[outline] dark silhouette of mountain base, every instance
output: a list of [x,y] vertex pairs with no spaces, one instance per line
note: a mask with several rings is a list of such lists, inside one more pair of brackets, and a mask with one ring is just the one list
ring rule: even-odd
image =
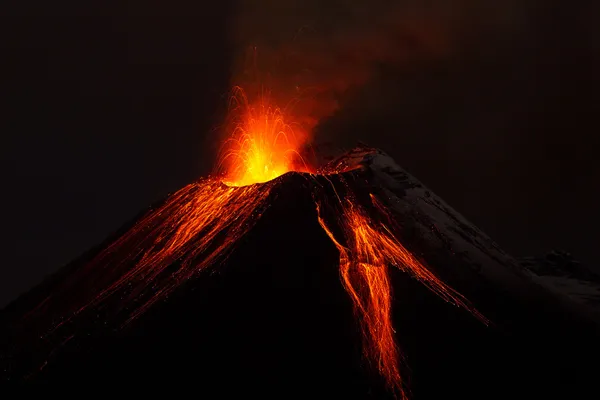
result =
[[[103,323],[103,315],[74,323],[59,339],[39,339],[40,325],[22,325],[23,316],[75,270],[87,262],[113,239],[82,257],[10,305],[2,313],[2,382],[34,382],[61,386],[85,385],[88,389],[126,386],[139,389],[192,387],[192,395],[207,398],[225,398],[233,396],[289,397],[384,398],[392,397],[362,355],[360,334],[350,299],[339,281],[339,253],[318,223],[311,185],[323,178],[307,178],[303,174],[291,173],[284,175],[270,195],[269,206],[253,228],[241,239],[230,256],[221,264],[190,280],[124,328]],[[597,323],[585,312],[577,312],[575,306],[515,272],[506,260],[494,260],[475,269],[467,266],[481,246],[474,244],[471,253],[461,249],[456,238],[449,247],[438,246],[420,233],[412,210],[395,215],[404,229],[402,241],[413,253],[421,255],[435,271],[473,303],[493,323],[487,327],[464,310],[447,304],[414,279],[398,270],[391,270],[393,293],[393,320],[403,360],[401,369],[414,399],[471,398],[595,398],[599,392],[596,386],[599,352]],[[342,174],[358,194],[392,189],[400,200],[410,198],[408,181],[396,174],[396,182],[405,182],[405,189],[391,188],[382,180],[377,162],[362,149],[364,168]],[[509,279],[494,279],[480,271],[503,267],[516,285],[505,284]],[[327,178],[334,184],[324,185],[323,197],[334,196],[333,188],[341,189],[341,175]],[[478,244],[475,230],[470,241]]]

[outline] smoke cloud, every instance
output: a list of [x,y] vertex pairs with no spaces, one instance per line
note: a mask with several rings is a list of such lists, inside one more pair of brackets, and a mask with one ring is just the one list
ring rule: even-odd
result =
[[362,87],[379,74],[381,68],[416,68],[424,64],[438,62],[460,52],[465,36],[473,32],[492,31],[506,24],[507,20],[517,21],[514,8],[508,7],[505,1],[501,7],[489,1],[460,0],[451,2],[445,1],[337,0],[333,1],[311,0],[265,1],[241,0],[232,23],[233,29],[231,38],[236,49],[237,59],[233,70],[234,82],[256,91],[256,85],[271,91],[271,95],[284,104],[294,98],[294,115],[312,128],[320,119],[334,114],[349,91]]

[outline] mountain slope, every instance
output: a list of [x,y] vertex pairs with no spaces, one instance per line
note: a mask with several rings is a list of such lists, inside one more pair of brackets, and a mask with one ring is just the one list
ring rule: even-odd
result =
[[397,236],[404,246],[474,304],[492,323],[487,327],[463,309],[446,303],[406,273],[392,269],[390,275],[393,297],[393,321],[402,357],[402,376],[408,376],[413,398],[559,397],[582,398],[593,391],[598,337],[592,314],[537,285],[519,263],[380,151],[362,146],[332,161],[332,168],[347,172],[325,175],[290,173],[277,178],[260,218],[224,259],[183,284],[122,329],[119,323],[122,306],[116,301],[65,324],[48,336],[48,320],[58,319],[60,304],[36,319],[22,320],[22,316],[86,264],[103,246],[3,311],[3,380],[43,382],[67,386],[74,381],[90,385],[193,385],[196,394],[222,397],[235,394],[285,397],[330,395],[338,397],[375,398],[391,396],[361,353],[361,333],[352,310],[352,304],[339,279],[339,252],[319,223],[315,204],[323,204],[322,216],[338,232],[332,206],[352,193],[367,212],[375,215],[373,197],[386,205]]
[[[531,282],[548,289],[548,284],[537,275],[531,276],[531,269],[524,268],[523,263],[506,253],[491,239],[417,180],[400,167],[382,151],[358,147],[349,155],[373,172],[374,182],[382,188],[384,194],[390,198],[390,204],[396,212],[398,217],[402,218],[418,232],[414,233],[427,247],[423,254],[434,254],[443,249],[459,261],[461,268],[469,268],[488,280],[495,282],[499,285],[510,289],[522,296],[530,296],[532,291],[544,297],[543,290],[533,289]],[[577,301],[573,304],[573,297],[561,296],[562,307],[591,320],[600,321],[600,303],[592,301],[584,303]],[[590,279],[586,279],[589,287]]]

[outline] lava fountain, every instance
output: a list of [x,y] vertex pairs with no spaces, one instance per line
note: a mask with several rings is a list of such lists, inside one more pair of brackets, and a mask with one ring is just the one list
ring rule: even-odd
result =
[[307,135],[300,124],[291,123],[283,110],[271,104],[267,95],[263,96],[255,103],[250,102],[241,87],[235,87],[230,98],[230,120],[227,125],[229,132],[221,150],[217,170],[223,173],[223,182],[230,186],[244,186],[256,183],[262,183],[270,181],[290,171],[303,172],[312,172],[300,154],[299,149],[306,143]]
[[[301,149],[306,143],[308,136],[301,126],[290,121],[285,112],[270,103],[268,96],[260,97],[257,102],[249,102],[242,88],[236,87],[233,91],[226,139],[223,144],[214,175],[186,186],[170,196],[163,204],[143,216],[126,232],[70,277],[59,290],[51,294],[30,314],[46,318],[52,326],[45,335],[54,334],[68,326],[76,318],[90,314],[97,315],[112,304],[116,310],[106,316],[126,324],[143,314],[148,308],[206,269],[218,266],[234,249],[236,244],[254,225],[268,206],[269,195],[278,182],[277,177],[291,171],[308,173],[310,177],[317,178],[316,169],[306,163],[301,155]],[[445,300],[464,308],[486,323],[485,318],[459,294],[444,283],[404,247],[384,220],[392,218],[387,208],[371,194],[372,209],[381,216],[376,218],[366,212],[353,195],[348,184],[348,195],[334,198],[330,222],[321,215],[323,206],[317,199],[323,197],[322,187],[316,184],[313,188],[318,221],[339,252],[339,266],[342,285],[351,297],[363,337],[364,356],[383,378],[392,392],[402,398],[407,398],[399,370],[399,355],[391,319],[392,296],[389,273],[390,267],[395,267],[411,275]],[[318,175],[342,174],[357,169],[356,165],[346,167],[334,164],[319,169]],[[340,226],[344,237],[335,238],[331,224]],[[78,299],[79,304],[66,310],[59,305],[72,304],[68,299]]]
[[226,128],[228,136],[222,147],[216,174],[186,186],[170,196],[164,204],[144,216],[129,230],[70,278],[63,289],[47,298],[35,311],[41,312],[51,308],[53,296],[56,303],[69,296],[84,300],[82,306],[68,311],[51,331],[55,330],[84,312],[102,307],[113,297],[118,297],[118,308],[126,310],[125,323],[132,321],[159,300],[167,296],[182,283],[192,278],[205,269],[223,261],[241,237],[247,233],[261,215],[270,192],[275,183],[273,179],[293,170],[307,172],[309,168],[300,155],[299,150],[306,138],[299,127],[287,122],[282,110],[271,105],[266,95],[254,103],[250,103],[243,90],[235,86],[231,98],[230,116]]

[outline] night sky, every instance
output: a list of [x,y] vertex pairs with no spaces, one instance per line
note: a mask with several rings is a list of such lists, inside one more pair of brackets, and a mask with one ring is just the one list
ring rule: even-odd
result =
[[313,142],[329,141],[350,147],[359,140],[381,148],[515,256],[532,255],[562,247],[592,268],[597,268],[600,217],[600,171],[595,143],[600,126],[600,37],[597,20],[600,11],[593,1],[530,0],[498,2],[490,0],[426,1],[304,0],[275,1],[223,0],[217,2],[126,0],[91,5],[61,0],[54,2],[5,0],[0,7],[0,49],[2,68],[0,92],[2,251],[0,274],[0,306],[97,243],[152,202],[211,171],[218,142],[218,126],[224,119],[230,85],[248,78],[245,70],[249,45],[257,47],[261,74],[283,97],[300,87],[317,88],[310,113],[320,121],[314,128]]

